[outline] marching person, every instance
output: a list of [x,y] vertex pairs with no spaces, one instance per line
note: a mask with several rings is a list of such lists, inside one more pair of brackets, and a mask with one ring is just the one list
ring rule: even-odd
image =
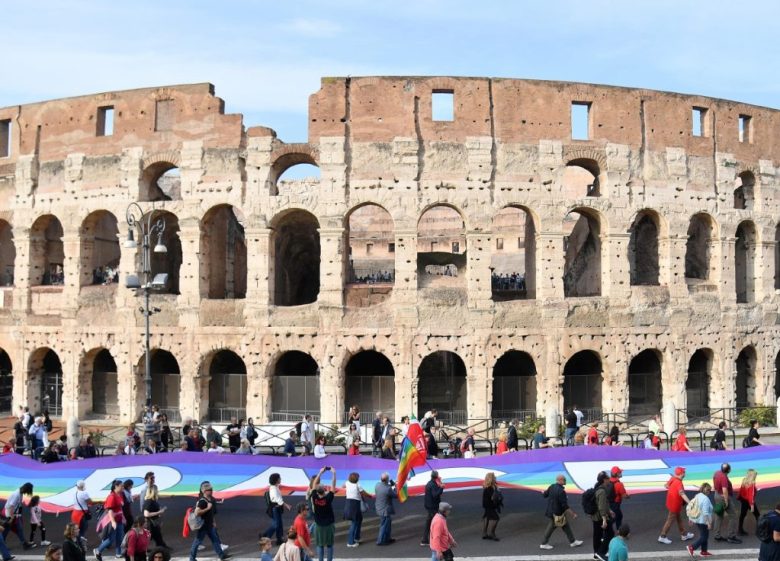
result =
[[146,519],[151,538],[153,539],[157,547],[162,547],[170,549],[165,542],[161,532],[162,526],[162,516],[168,508],[159,506],[159,495],[158,488],[155,484],[147,485],[143,505],[143,515]]
[[683,503],[687,504],[690,500],[685,493],[683,482],[685,475],[685,468],[677,466],[674,471],[674,474],[665,485],[667,490],[666,501],[667,516],[657,541],[669,545],[673,541],[666,536],[673,523],[676,523],[683,542],[691,539],[695,536],[686,530],[682,520],[681,513]]
[[488,472],[485,477],[483,484],[482,506],[484,511],[483,516],[483,532],[482,539],[489,539],[495,541],[500,541],[496,534],[496,529],[500,516],[500,512],[503,506],[503,497],[497,483],[494,472]]
[[622,502],[630,497],[624,485],[621,480],[622,476],[622,471],[619,466],[612,466],[610,481],[612,485],[613,492],[610,504],[610,508],[614,515],[614,524],[616,529],[619,529],[622,525],[623,516],[622,509]]
[[560,527],[567,537],[571,548],[582,546],[583,542],[574,538],[567,516],[567,512],[574,520],[579,516],[569,507],[565,490],[566,479],[563,474],[556,475],[556,482],[552,484],[543,492],[543,496],[547,499],[547,506],[545,515],[549,520],[540,548],[541,549],[549,550],[555,547],[548,543],[550,538],[556,527]]
[[610,541],[607,556],[607,561],[628,561],[629,557],[629,553],[627,544],[630,534],[630,527],[627,525],[623,525],[618,530],[618,535]]
[[[318,473],[311,482],[311,488],[315,490],[311,496],[311,503],[313,510],[315,529],[314,533],[319,561],[323,561],[327,549],[327,561],[333,561],[335,534],[335,515],[332,504],[336,487],[336,470],[329,466],[324,466]],[[332,471],[332,481],[329,489],[320,483],[324,471]]]
[[230,557],[230,555],[224,551],[217,531],[216,519],[217,511],[217,502],[213,497],[213,488],[209,481],[205,481],[200,484],[199,497],[194,510],[195,515],[201,517],[203,520],[202,526],[195,532],[195,538],[192,543],[190,550],[189,561],[196,561],[198,549],[207,535],[211,542],[217,556],[221,561]]
[[28,549],[34,546],[33,543],[26,541],[24,534],[22,513],[23,497],[26,496],[32,497],[34,488],[32,483],[26,482],[18,489],[12,492],[8,497],[4,506],[4,516],[8,519],[8,523],[5,527],[2,534],[5,541],[12,530],[17,536],[22,544],[24,549]]
[[362,524],[363,520],[363,512],[362,508],[365,498],[371,496],[363,490],[359,483],[360,476],[356,471],[349,474],[345,487],[346,495],[345,502],[344,519],[352,521],[348,532],[347,547],[357,547],[360,545]]
[[376,484],[375,491],[375,507],[376,513],[380,518],[380,523],[379,532],[376,543],[381,546],[388,545],[396,541],[391,536],[391,524],[392,516],[395,512],[393,501],[397,496],[395,488],[395,483],[390,478],[388,473],[384,472],[380,477],[380,481]]
[[431,561],[443,561],[448,557],[452,560],[451,549],[457,547],[457,543],[449,531],[447,523],[447,519],[453,507],[447,502],[441,502],[439,506],[439,512],[434,517],[431,523],[430,534],[430,548],[432,552]]
[[[716,515],[713,521],[713,531],[715,541],[726,541],[732,544],[739,544],[743,542],[737,536],[737,525],[738,523],[736,505],[737,501],[734,495],[733,486],[729,476],[732,467],[727,463],[723,463],[718,471],[713,474],[713,489],[715,493],[714,508]],[[721,527],[726,516],[728,516],[727,536],[724,537],[721,533]],[[722,503],[722,507],[717,506]],[[717,514],[720,509],[721,514]]]
[[756,502],[756,494],[757,490],[756,483],[757,472],[753,469],[748,469],[739,489],[738,498],[741,506],[740,511],[738,529],[739,535],[749,535],[744,530],[744,521],[749,511],[754,515],[757,525],[760,514]]
[[277,473],[272,473],[269,478],[269,486],[268,490],[270,503],[270,515],[272,519],[272,523],[262,535],[269,538],[276,536],[276,545],[281,545],[283,541],[284,531],[282,517],[285,509],[288,510],[292,507],[283,500],[280,488],[281,482],[281,475]]
[[427,513],[427,517],[424,526],[422,539],[420,543],[421,546],[430,546],[430,531],[431,523],[433,519],[439,511],[439,506],[441,502],[441,498],[445,487],[439,475],[438,471],[434,470],[431,473],[431,479],[426,485],[424,499],[424,507]]
[[97,561],[102,561],[102,552],[114,543],[117,557],[121,557],[121,546],[124,535],[124,518],[123,514],[124,496],[124,488],[122,480],[115,480],[112,485],[112,490],[104,502],[104,509],[105,513],[99,522],[98,529],[108,524],[109,527],[104,539],[93,552]]
[[79,537],[86,541],[86,535],[89,522],[91,515],[89,508],[91,504],[91,498],[85,488],[85,480],[79,480],[76,484],[75,501],[74,499],[75,507],[71,514],[71,522],[79,527]]
[[609,477],[605,471],[598,473],[596,485],[594,486],[595,492],[596,511],[591,515],[593,531],[593,545],[594,559],[601,561],[606,561],[609,544],[614,534],[610,518],[611,514],[606,490],[606,483]]
[[695,551],[700,548],[700,555],[705,557],[712,555],[708,550],[708,543],[709,531],[712,526],[713,510],[713,506],[709,496],[712,488],[710,484],[706,482],[700,486],[698,494],[693,498],[689,504],[693,506],[694,512],[688,510],[689,521],[697,526],[699,533],[699,537],[691,544],[686,548],[690,556],[694,557]]

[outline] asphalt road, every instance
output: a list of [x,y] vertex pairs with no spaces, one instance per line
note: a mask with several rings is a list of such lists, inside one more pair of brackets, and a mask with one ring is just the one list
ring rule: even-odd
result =
[[[563,533],[557,529],[550,541],[555,549],[548,551],[539,550],[539,546],[546,522],[543,514],[546,502],[539,492],[505,490],[505,510],[497,530],[500,542],[481,540],[481,491],[445,491],[444,499],[454,506],[449,522],[450,529],[458,542],[457,557],[475,558],[536,556],[572,559],[592,557],[591,536],[591,522],[581,511],[579,494],[570,496],[570,504],[581,514],[572,524],[575,537],[585,542],[579,549],[570,549]],[[344,498],[337,498],[334,504],[337,516],[336,557],[360,559],[383,558],[430,558],[429,550],[419,545],[425,518],[421,497],[413,497],[407,503],[397,505],[397,513],[393,520],[393,536],[398,540],[393,545],[380,547],[375,544],[379,519],[369,512],[363,522],[363,543],[357,548],[346,548],[347,521],[341,520]],[[632,496],[624,508],[624,519],[632,528],[630,546],[632,554],[645,551],[643,558],[657,559],[687,556],[682,542],[672,532],[673,544],[668,546],[656,542],[665,514],[663,493]],[[218,523],[221,539],[230,546],[229,552],[240,558],[257,558],[257,535],[269,526],[270,519],[264,514],[263,498],[243,497],[229,500],[219,507]],[[163,530],[166,540],[173,548],[173,556],[186,556],[191,540],[181,538],[183,512],[193,503],[190,498],[161,499],[161,504],[168,507]],[[756,558],[755,554],[747,556],[724,556],[725,551],[756,550],[759,541],[754,537],[755,523],[751,516],[746,523],[746,529],[750,534],[741,546],[710,541],[710,549],[719,559]],[[69,516],[44,515],[50,541],[59,541]],[[780,489],[768,489],[759,493],[759,502],[762,512],[780,502]],[[7,542],[15,553],[23,553],[15,536],[10,535]],[[203,559],[214,558],[213,551],[207,541],[207,549],[198,556]],[[293,521],[293,515],[291,511],[284,516],[285,529]],[[91,548],[96,544],[97,538],[93,528],[89,535]],[[286,498],[294,506],[302,499],[298,495]],[[23,552],[28,555],[38,551]]]

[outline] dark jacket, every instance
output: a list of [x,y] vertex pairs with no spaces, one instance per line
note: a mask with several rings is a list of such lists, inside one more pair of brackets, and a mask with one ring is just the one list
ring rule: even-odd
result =
[[63,543],[62,548],[62,557],[63,561],[86,561],[85,552],[80,546],[70,539],[66,539]]
[[424,499],[424,506],[427,511],[437,513],[441,499],[444,489],[437,484],[434,480],[430,480],[426,485]]
[[548,499],[545,515],[546,517],[551,518],[555,515],[559,516],[569,509],[566,492],[563,486],[556,482],[548,487],[548,489],[544,491],[543,496]]
[[393,500],[397,495],[394,489],[387,483],[380,481],[375,488],[375,509],[378,516],[387,516],[395,514]]
[[372,423],[373,430],[372,431],[372,440],[375,445],[380,446],[382,445],[382,424],[380,419],[375,419]]
[[607,493],[605,485],[596,486],[595,497],[597,508],[596,512],[591,516],[592,520],[597,522],[602,520],[604,518],[609,518],[610,514],[609,505],[607,497]]
[[510,425],[507,434],[507,445],[508,449],[513,450],[518,448],[518,439],[517,430],[514,425]]
[[503,504],[503,496],[497,486],[484,487],[483,490],[482,504],[484,511],[483,518],[490,520],[498,520]]

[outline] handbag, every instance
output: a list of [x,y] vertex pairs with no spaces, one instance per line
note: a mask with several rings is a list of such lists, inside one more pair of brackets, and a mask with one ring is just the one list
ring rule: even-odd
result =
[[361,498],[360,505],[361,512],[365,514],[369,509],[369,505],[367,501],[363,498]]
[[554,527],[561,528],[567,524],[567,519],[564,513],[560,515],[553,515],[553,517]]
[[447,549],[442,552],[443,560],[444,561],[454,561],[454,554],[452,550],[453,549]]

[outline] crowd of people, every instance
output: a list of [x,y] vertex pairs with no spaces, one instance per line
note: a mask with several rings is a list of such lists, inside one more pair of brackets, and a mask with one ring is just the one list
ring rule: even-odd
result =
[[491,287],[493,291],[526,291],[526,283],[524,275],[516,272],[510,273],[499,273],[493,272],[491,276]]
[[362,275],[355,275],[352,282],[356,284],[367,284],[386,283],[390,283],[394,281],[394,273],[391,271],[375,271],[370,273]]
[[119,273],[118,266],[113,266],[108,265],[104,266],[100,266],[94,269],[92,273],[92,285],[105,285],[119,282]]

